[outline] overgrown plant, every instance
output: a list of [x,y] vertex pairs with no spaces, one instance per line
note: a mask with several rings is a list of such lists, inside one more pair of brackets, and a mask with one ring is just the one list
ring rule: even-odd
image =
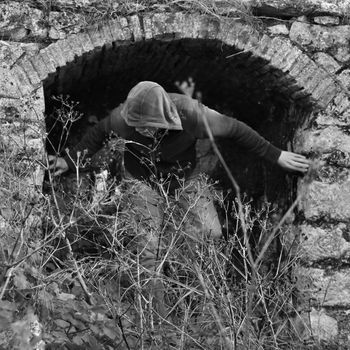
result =
[[[293,303],[294,286],[291,277],[291,271],[298,258],[285,236],[288,226],[281,221],[273,226],[269,219],[272,210],[267,202],[261,211],[254,210],[251,202],[242,199],[234,179],[233,184],[238,195],[232,206],[204,175],[201,180],[204,188],[211,191],[230,224],[222,239],[215,241],[208,239],[194,241],[185,227],[188,212],[180,212],[177,199],[160,190],[165,205],[164,214],[165,220],[159,233],[167,247],[158,258],[158,271],[145,271],[139,262],[134,243],[138,233],[132,223],[133,213],[126,204],[132,187],[127,182],[104,177],[97,188],[94,180],[96,176],[88,177],[86,173],[79,171],[79,157],[75,173],[57,180],[47,174],[47,193],[41,193],[41,204],[43,235],[26,253],[8,260],[4,251],[0,262],[11,268],[12,260],[21,259],[21,265],[17,264],[16,273],[3,284],[1,307],[6,312],[1,314],[0,321],[8,337],[0,345],[6,349],[39,349],[39,344],[46,343],[45,349],[225,349],[297,349],[302,344],[297,329],[292,328],[297,312]],[[153,300],[143,293],[145,284],[154,278],[161,278],[166,292],[167,316],[160,316],[153,306]],[[22,220],[9,219],[11,224],[17,223],[19,243],[27,245],[28,235],[25,219],[27,214],[23,213]],[[71,109],[63,106],[57,114],[65,126],[77,119]],[[21,336],[35,326],[41,330],[39,343],[34,336]],[[274,240],[279,240],[281,249],[273,254],[269,248]],[[116,153],[122,150],[122,140],[112,139]],[[251,236],[258,234],[254,239],[259,245],[251,246]],[[5,162],[9,167],[12,160],[10,154]],[[140,278],[141,274],[134,271],[143,271],[148,278]],[[164,190],[164,183],[158,182],[158,187]],[[185,190],[184,183],[178,194]],[[193,204],[199,198],[193,196]],[[218,151],[212,139],[214,150]]]

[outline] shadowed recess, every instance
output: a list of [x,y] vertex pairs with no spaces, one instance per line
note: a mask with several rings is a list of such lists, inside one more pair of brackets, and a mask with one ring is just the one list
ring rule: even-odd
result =
[[[196,89],[202,93],[202,100],[207,106],[246,122],[275,145],[284,149],[292,150],[292,141],[295,130],[307,113],[306,109],[296,104],[284,91],[289,91],[280,85],[282,72],[275,69],[262,59],[253,58],[249,52],[242,52],[217,40],[191,39],[169,41],[151,40],[128,44],[117,43],[97,49],[76,59],[65,67],[60,67],[44,81],[46,113],[49,116],[56,105],[51,97],[58,95],[69,95],[71,100],[79,102],[78,109],[83,114],[83,118],[74,124],[66,146],[76,142],[90,125],[87,117],[92,114],[96,115],[99,119],[104,117],[108,111],[124,101],[130,88],[141,80],[151,80],[161,84],[168,92],[178,92],[173,82],[191,77],[196,81]],[[240,149],[230,140],[217,140],[219,147],[240,187],[256,200],[265,199],[274,202],[289,202],[293,196],[293,177],[288,176],[276,167],[259,160]],[[233,187],[219,165],[211,175],[220,181],[220,185],[225,189]],[[50,141],[55,144],[61,131],[58,127],[48,134]],[[48,116],[47,124],[49,130],[51,122]],[[52,151],[48,142],[48,152]]]

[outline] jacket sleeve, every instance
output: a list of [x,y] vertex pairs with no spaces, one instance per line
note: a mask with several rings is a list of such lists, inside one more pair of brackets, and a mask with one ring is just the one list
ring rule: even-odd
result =
[[187,97],[183,97],[177,102],[182,113],[186,115],[185,120],[187,119],[192,120],[192,123],[183,123],[184,129],[187,124],[192,128],[192,133],[194,133],[196,138],[207,138],[209,135],[203,118],[205,118],[213,136],[215,137],[232,138],[237,145],[244,147],[247,151],[273,163],[276,163],[281,153],[281,150],[273,145],[245,123],[234,118],[223,115],[214,110],[203,105],[196,100]]
[[70,149],[66,149],[66,154],[64,157],[70,169],[71,170],[75,169],[77,164],[78,154],[79,153],[81,154],[80,158],[85,157],[83,158],[90,157],[95,154],[98,150],[102,148],[104,141],[106,140],[113,130],[112,128],[111,115],[103,119],[93,127],[86,133],[78,144]]

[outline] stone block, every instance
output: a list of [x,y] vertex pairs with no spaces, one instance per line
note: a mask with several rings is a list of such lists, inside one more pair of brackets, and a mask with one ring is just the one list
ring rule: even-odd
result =
[[335,126],[331,126],[318,130],[313,129],[298,131],[296,134],[294,143],[295,149],[301,150],[304,152],[318,154],[329,153],[335,150],[346,152],[350,152],[350,135],[344,132],[339,128]]
[[7,98],[10,99],[15,99],[19,98],[19,92],[17,87],[17,83],[10,71],[9,69],[0,67],[0,78],[1,76],[0,83],[0,95],[1,99]]
[[41,55],[37,55],[30,59],[30,60],[33,66],[37,72],[41,80],[45,80],[47,78],[48,74],[48,69],[43,59],[43,56]]
[[349,91],[350,89],[350,69],[345,69],[338,75],[338,79],[342,84],[345,90]]
[[20,66],[16,65],[11,69],[11,71],[16,81],[18,90],[19,90],[22,96],[24,96],[30,94],[34,89],[34,88],[26,74],[24,70]]
[[335,106],[335,111],[340,114],[350,110],[350,96],[342,91],[336,95],[333,102],[334,102]]
[[47,54],[47,51],[40,51],[40,53],[36,56],[39,58],[41,57],[45,64],[46,65],[48,74],[56,72],[57,66],[56,67],[56,62],[52,57]]
[[292,41],[297,43],[300,45],[309,45],[312,43],[313,39],[310,28],[311,28],[311,24],[298,21],[294,21],[291,26],[289,36]]
[[325,218],[328,220],[336,220],[346,222],[350,222],[350,179],[344,182],[331,184],[318,181],[314,181],[310,184],[303,183],[302,181],[298,187],[298,195],[302,197],[299,203],[299,210],[302,211],[306,219],[315,221],[321,218]]
[[312,308],[310,313],[308,315],[310,325],[310,329],[313,337],[315,339],[319,342],[323,341],[324,342],[331,342],[336,340],[339,332],[338,321],[334,318],[328,315],[325,309],[319,309]]
[[29,79],[33,86],[34,86],[41,83],[41,80],[37,72],[33,66],[31,62],[31,61],[26,58],[22,59],[17,64],[21,66],[26,73],[29,78]]
[[289,30],[285,24],[277,24],[279,25],[274,25],[267,28],[270,34],[275,35],[287,35],[289,34]]
[[296,285],[299,292],[303,295],[305,300],[309,299],[312,306],[319,307],[319,306],[326,307],[350,307],[350,269],[335,270],[334,268],[327,270],[316,268],[311,268],[299,266],[294,269],[294,274],[297,280]]
[[313,226],[305,224],[299,226],[301,237],[300,242],[301,240],[300,247],[301,259],[307,263],[313,263],[319,261],[323,261],[331,259],[337,259],[341,260],[350,258],[350,228],[349,224],[341,223],[333,225]]
[[340,21],[339,17],[338,16],[332,17],[334,16],[317,16],[313,19],[315,23],[323,25],[339,25]]

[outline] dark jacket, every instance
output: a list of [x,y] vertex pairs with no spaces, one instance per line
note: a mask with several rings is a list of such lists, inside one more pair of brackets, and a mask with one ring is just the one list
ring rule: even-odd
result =
[[64,157],[71,169],[75,168],[74,161],[77,152],[86,150],[87,156],[91,156],[101,148],[104,142],[112,132],[128,141],[124,155],[124,162],[126,170],[136,178],[149,180],[152,176],[159,179],[174,176],[187,177],[194,168],[196,156],[195,145],[197,139],[207,138],[208,134],[204,121],[206,119],[214,137],[232,138],[234,142],[248,151],[272,163],[276,163],[282,151],[266,140],[255,131],[244,123],[235,119],[219,113],[203,105],[196,100],[182,94],[168,93],[169,97],[175,105],[181,120],[183,130],[171,130],[159,139],[155,141],[138,133],[135,128],[127,125],[121,114],[123,104],[115,109],[86,134],[78,145],[69,151],[69,156]]

